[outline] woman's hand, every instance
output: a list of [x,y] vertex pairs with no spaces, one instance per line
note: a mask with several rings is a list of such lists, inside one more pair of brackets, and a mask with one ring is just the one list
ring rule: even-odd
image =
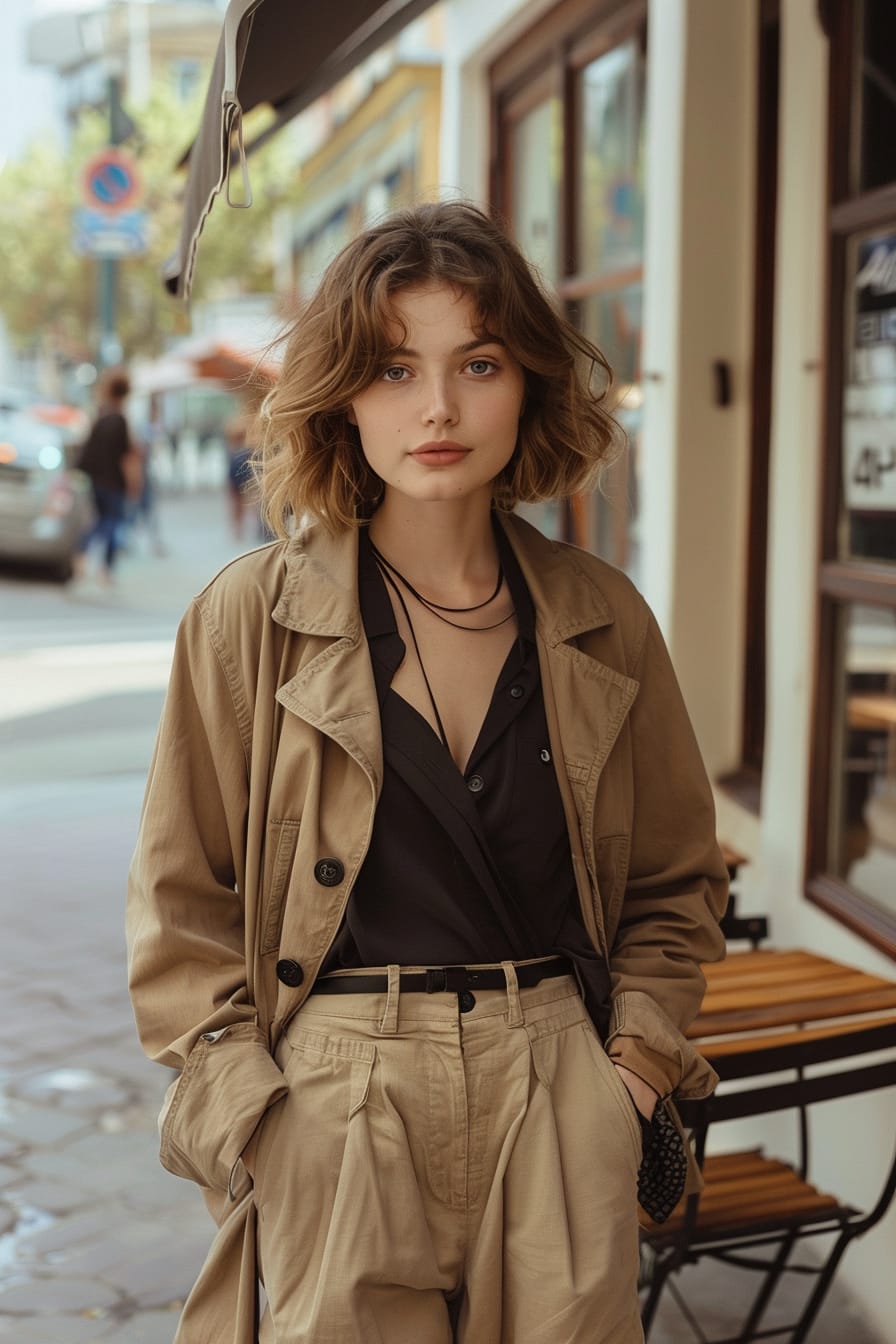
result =
[[659,1094],[648,1084],[637,1075],[624,1066],[612,1061],[624,1084],[629,1092],[638,1111],[648,1122],[652,1120],[654,1110]]

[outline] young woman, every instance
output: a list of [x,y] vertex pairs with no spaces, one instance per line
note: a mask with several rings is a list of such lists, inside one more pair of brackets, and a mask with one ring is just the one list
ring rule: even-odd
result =
[[601,355],[554,311],[518,250],[483,212],[453,202],[410,209],[361,234],[332,263],[292,334],[279,383],[268,402],[262,483],[269,520],[284,539],[231,563],[195,601],[182,624],[132,872],[129,917],[131,991],[143,1044],[153,1058],[180,1071],[161,1116],[162,1163],[201,1184],[220,1231],[182,1317],[178,1344],[373,1344],[636,1344],[637,1202],[642,1151],[668,1123],[662,1099],[707,1093],[714,1077],[681,1035],[702,999],[701,961],[720,957],[725,871],[715,841],[711,793],[657,624],[627,578],[593,556],[547,540],[511,512],[517,501],[565,496],[586,486],[614,441],[614,427],[591,375],[607,373]]

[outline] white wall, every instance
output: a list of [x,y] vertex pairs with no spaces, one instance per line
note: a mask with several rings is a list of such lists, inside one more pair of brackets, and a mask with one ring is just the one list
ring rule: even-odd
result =
[[[651,0],[648,19],[647,198],[644,371],[643,586],[665,633],[710,773],[716,775],[737,765],[742,682],[746,543],[746,498],[749,458],[755,152],[756,26],[751,3],[719,5],[715,0]],[[731,371],[731,405],[715,404],[713,363],[725,360]]]

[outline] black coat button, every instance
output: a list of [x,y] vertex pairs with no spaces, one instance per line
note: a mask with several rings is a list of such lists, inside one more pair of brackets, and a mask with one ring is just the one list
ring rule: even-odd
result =
[[279,960],[276,966],[276,973],[279,980],[289,987],[298,987],[303,982],[304,972],[301,966],[297,961],[290,959]]
[[524,687],[518,684],[515,684],[510,687],[510,694],[512,698],[517,699],[521,698],[524,694]]
[[477,774],[472,774],[467,781],[467,786],[470,792],[477,793],[481,791],[484,787],[484,781],[481,775]]
[[330,887],[339,885],[343,880],[345,872],[342,862],[334,858],[324,858],[317,862],[314,869],[315,880],[322,885]]

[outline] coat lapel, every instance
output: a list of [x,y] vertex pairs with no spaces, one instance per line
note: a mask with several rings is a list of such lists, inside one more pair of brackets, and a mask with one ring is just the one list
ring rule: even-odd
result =
[[568,548],[561,550],[519,517],[509,516],[501,519],[525,577],[536,608],[536,626],[541,673],[546,700],[549,696],[556,706],[561,755],[575,804],[586,857],[595,853],[594,822],[596,795],[601,772],[637,694],[638,682],[589,655],[577,646],[579,637],[612,624],[614,617],[605,597],[584,569],[575,566],[575,553]]
[[381,733],[374,677],[360,613],[357,591],[358,532],[354,531],[332,537],[319,525],[312,525],[294,540],[287,557],[287,578],[272,617],[276,622],[308,638],[311,655],[298,672],[277,691],[276,698],[283,706],[340,744],[362,767],[379,792],[383,771]]

